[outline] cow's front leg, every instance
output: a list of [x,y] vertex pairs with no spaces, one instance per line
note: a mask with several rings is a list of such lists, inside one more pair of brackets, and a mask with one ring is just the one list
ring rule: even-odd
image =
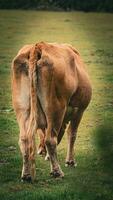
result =
[[57,138],[52,131],[51,133],[47,131],[46,139],[45,141],[47,148],[48,153],[49,155],[51,166],[51,173],[50,173],[53,177],[57,178],[58,177],[63,177],[64,175],[64,173],[62,171],[58,162],[57,155]]
[[67,130],[68,142],[67,154],[65,164],[66,168],[68,166],[76,166],[77,164],[74,159],[74,144],[76,139],[77,131],[78,127],[82,117],[83,113],[84,110],[80,109],[79,108],[76,112],[76,110],[72,113],[72,117],[69,125]]
[[43,155],[41,156],[46,155],[45,141],[45,135],[44,130],[38,129],[37,132],[39,139],[39,144],[37,150],[37,154],[41,155]]

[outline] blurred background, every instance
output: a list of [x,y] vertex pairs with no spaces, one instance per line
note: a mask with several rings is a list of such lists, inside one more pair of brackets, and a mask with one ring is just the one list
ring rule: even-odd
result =
[[[113,200],[113,12],[113,0],[0,0],[0,200],[64,200]],[[79,52],[85,64],[91,80],[93,91],[92,99],[90,104],[86,110],[78,130],[77,140],[75,146],[75,158],[78,164],[76,168],[66,168],[64,166],[67,147],[67,135],[65,134],[61,143],[58,147],[58,157],[62,168],[65,174],[65,178],[61,180],[57,180],[53,179],[49,176],[50,168],[49,162],[45,162],[43,157],[36,156],[37,176],[34,184],[24,184],[20,182],[22,163],[22,159],[18,145],[19,130],[15,114],[12,107],[11,84],[11,64],[13,59],[16,55],[20,48],[27,44],[34,44],[40,41],[64,43],[68,43],[74,46]]]
[[100,11],[113,12],[113,0],[17,0],[0,0],[0,8],[3,9],[26,9],[49,10],[63,10],[67,11],[71,10],[86,11],[86,12],[91,11]]

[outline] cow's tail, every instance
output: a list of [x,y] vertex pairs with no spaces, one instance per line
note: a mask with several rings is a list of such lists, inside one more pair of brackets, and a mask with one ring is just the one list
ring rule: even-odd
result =
[[28,137],[29,153],[29,160],[34,162],[35,154],[35,148],[36,150],[35,143],[35,134],[37,130],[37,122],[39,117],[38,114],[38,107],[37,90],[37,67],[36,69],[37,64],[37,60],[39,59],[36,46],[34,47],[33,47],[30,53],[29,64],[29,71],[30,87],[30,116],[27,132]]

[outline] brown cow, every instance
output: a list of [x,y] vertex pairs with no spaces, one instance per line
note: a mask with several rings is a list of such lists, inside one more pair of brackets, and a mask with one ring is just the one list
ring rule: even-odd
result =
[[34,45],[28,45],[23,47],[16,56],[13,61],[12,68],[12,88],[13,104],[20,130],[19,143],[23,158],[22,180],[29,181],[34,180],[35,176],[35,136],[38,129],[41,140],[40,148],[42,148],[41,151],[46,147],[48,153],[50,158],[51,168],[51,175],[54,177],[63,177],[64,175],[62,171],[58,162],[57,155],[57,144],[61,141],[65,128],[67,121],[70,121],[67,132],[68,134],[68,144],[66,160],[66,165],[75,165],[74,158],[74,144],[76,137],[77,129],[81,119],[84,111],[90,102],[92,90],[88,75],[86,71],[83,63],[78,52],[72,46],[65,44],[47,43],[41,42]]

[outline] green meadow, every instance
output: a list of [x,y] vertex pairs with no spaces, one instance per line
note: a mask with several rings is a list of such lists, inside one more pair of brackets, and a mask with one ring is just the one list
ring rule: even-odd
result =
[[[0,10],[0,200],[54,200],[113,200],[113,14],[95,13],[71,12],[52,12],[32,11]],[[37,171],[36,180],[33,184],[21,183],[20,179],[22,164],[22,159],[18,145],[19,130],[14,111],[12,110],[11,93],[11,62],[14,57],[22,46],[26,44],[35,43],[39,41],[66,43],[71,44],[78,49],[85,63],[92,83],[93,91],[92,100],[84,115],[78,130],[78,134],[75,147],[76,160],[78,164],[76,168],[67,168],[64,166],[67,146],[67,141],[66,132],[58,148],[58,155],[60,163],[65,174],[64,179],[54,179],[49,176],[50,168],[49,162],[37,155],[36,160]]]

